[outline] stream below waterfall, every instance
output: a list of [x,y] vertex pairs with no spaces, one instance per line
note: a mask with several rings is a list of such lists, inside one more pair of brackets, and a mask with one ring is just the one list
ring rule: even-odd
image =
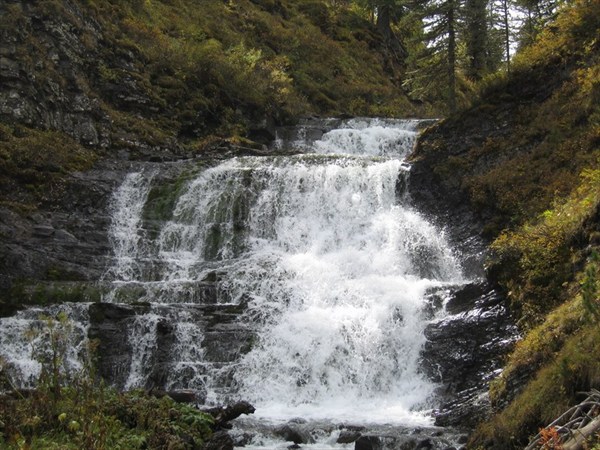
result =
[[[151,164],[129,173],[113,196],[109,234],[114,257],[99,285],[104,289],[103,303],[117,309],[98,311],[98,305],[82,303],[30,309],[0,320],[0,355],[12,368],[15,382],[25,387],[34,385],[41,367],[27,350],[32,344],[23,337],[28,329],[44,327],[40,314],[52,315],[63,310],[74,324],[67,366],[72,372],[81,367],[86,338],[111,334],[121,342],[103,350],[109,368],[102,373],[118,388],[195,389],[201,404],[218,405],[246,399],[257,409],[252,417],[236,420],[232,435],[248,448],[287,448],[277,429],[286,424],[307,435],[305,448],[340,448],[355,444],[336,443],[343,431],[362,430],[380,437],[380,448],[402,448],[401,443],[428,440],[431,448],[452,448],[459,434],[434,429],[431,412],[437,405],[435,384],[420,370],[426,325],[444,316],[443,290],[465,284],[468,277],[443,232],[412,206],[407,190],[409,166],[403,161],[415,142],[419,120],[350,119],[320,122],[321,132],[307,126],[282,131],[274,144],[281,156],[241,156],[203,167],[187,161],[166,183],[159,164]],[[298,154],[285,155],[287,149],[300,150]]]

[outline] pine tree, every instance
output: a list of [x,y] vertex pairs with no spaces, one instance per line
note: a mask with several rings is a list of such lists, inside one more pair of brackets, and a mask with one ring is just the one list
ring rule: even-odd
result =
[[491,69],[489,48],[490,44],[489,39],[488,4],[488,0],[466,0],[465,7],[465,38],[467,62],[466,69],[466,73],[467,77],[473,80],[479,80],[489,73]]
[[457,58],[460,0],[415,0],[416,13],[422,21],[424,30],[422,37],[424,42],[420,55],[413,59],[413,65],[405,84],[413,96],[419,99],[436,100],[443,99],[449,111],[455,111],[457,104],[457,71],[458,67]]

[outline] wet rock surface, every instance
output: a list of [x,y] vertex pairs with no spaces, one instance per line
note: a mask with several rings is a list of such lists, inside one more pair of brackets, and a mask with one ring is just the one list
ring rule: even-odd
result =
[[114,166],[75,174],[70,177],[60,204],[27,213],[18,212],[7,208],[0,208],[0,250],[4,256],[0,264],[0,288],[7,292],[13,288],[15,280],[62,281],[87,281],[98,280],[106,269],[110,252],[110,246],[107,232],[110,221],[108,206],[113,190],[121,179],[120,170]]
[[282,438],[283,440],[292,442],[295,444],[310,444],[315,442],[309,431],[306,427],[301,424],[289,423],[275,428],[274,433],[277,436]]
[[[275,424],[254,418],[248,417],[234,421],[234,428],[230,433],[237,446],[247,445],[274,448],[304,448],[309,445],[323,445],[328,447],[364,450],[374,449],[387,450],[449,450],[462,448],[461,442],[465,441],[466,436],[453,429],[418,427],[408,427],[396,425],[379,425],[373,424],[363,425],[338,424],[329,422],[298,419],[293,419],[283,424]],[[306,442],[296,442],[302,440]]]
[[422,353],[422,365],[425,372],[430,378],[442,384],[439,394],[448,400],[436,413],[436,425],[471,427],[492,411],[487,396],[488,383],[498,374],[504,358],[512,348],[518,336],[518,331],[506,306],[504,297],[486,282],[482,282],[472,283],[450,292],[445,304],[445,308],[449,315],[428,325],[425,332],[427,340]]
[[[88,333],[89,338],[98,340],[98,369],[101,376],[112,384],[120,388],[125,388],[132,371],[132,346],[135,339],[140,339],[139,335],[131,338],[137,318],[150,314],[161,318],[144,326],[140,331],[156,338],[151,344],[153,350],[144,357],[151,359],[143,362],[152,367],[152,371],[144,376],[143,385],[146,389],[163,389],[168,384],[169,376],[177,363],[177,340],[176,335],[177,309],[185,311],[187,319],[202,331],[203,339],[199,346],[203,354],[203,361],[194,368],[189,375],[196,377],[211,369],[218,368],[222,378],[219,382],[225,386],[233,368],[232,363],[248,349],[253,339],[253,332],[243,324],[232,322],[238,313],[230,313],[230,305],[214,306],[192,305],[168,305],[95,303],[90,306],[90,325]],[[201,387],[196,393],[197,403],[202,404],[205,399],[205,392]],[[186,372],[181,372],[178,376],[182,378],[180,382],[185,385]]]
[[[155,173],[156,184],[169,186],[183,171],[196,169],[208,163],[203,158],[172,163],[133,162],[114,160],[99,161],[91,171],[73,173],[66,178],[64,191],[56,203],[39,206],[36,210],[25,212],[0,206],[0,297],[4,302],[0,304],[0,315],[12,314],[20,304],[55,303],[66,301],[98,301],[105,290],[96,282],[104,278],[113,258],[109,229],[111,222],[110,209],[114,192],[129,172],[144,171]],[[214,298],[214,283],[200,283],[195,295],[206,300]],[[154,224],[150,219],[143,224],[144,232],[152,232]]]
[[208,441],[203,444],[202,449],[205,450],[233,450],[234,446],[234,442],[232,437],[225,431],[218,431],[213,434]]

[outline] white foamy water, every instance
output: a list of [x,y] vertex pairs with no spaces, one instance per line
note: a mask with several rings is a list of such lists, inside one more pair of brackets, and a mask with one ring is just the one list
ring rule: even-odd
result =
[[[441,231],[403,202],[407,166],[401,161],[414,144],[416,121],[353,119],[324,134],[318,141],[303,141],[306,154],[289,157],[244,157],[231,159],[201,172],[183,189],[175,204],[171,219],[164,223],[153,238],[142,236],[142,213],[152,180],[142,173],[130,174],[115,195],[113,229],[116,287],[139,290],[138,299],[162,305],[201,302],[203,297],[194,294],[195,285],[216,269],[219,273],[220,302],[244,305],[236,321],[253,331],[250,350],[238,354],[234,361],[224,360],[211,365],[193,361],[206,358],[201,348],[202,326],[189,323],[177,331],[177,354],[188,355],[172,365],[193,373],[201,364],[203,372],[189,378],[205,382],[209,402],[220,403],[236,399],[248,400],[256,406],[258,416],[279,420],[292,417],[414,424],[426,424],[435,386],[419,372],[419,354],[424,342],[426,291],[462,281],[461,270]],[[156,329],[161,317],[155,308],[150,314],[137,317],[129,338],[134,354],[126,387],[144,386],[156,350]],[[152,260],[152,271],[143,268],[146,261]]]
[[135,280],[139,275],[138,262],[142,255],[142,249],[140,245],[142,241],[142,215],[151,185],[152,175],[147,175],[141,172],[135,172],[127,175],[124,181],[114,194],[112,202],[112,222],[109,235],[115,258],[114,263],[110,270],[110,275],[114,278],[125,281]]
[[49,363],[54,348],[61,359],[61,371],[67,379],[72,377],[82,370],[84,362],[88,354],[88,347],[87,330],[89,325],[88,304],[64,304],[45,307],[34,307],[18,312],[14,317],[0,318],[0,362],[3,367],[3,372],[8,375],[12,384],[17,387],[29,389],[35,387],[39,380],[44,362]]
[[318,153],[331,154],[349,154],[367,156],[377,156],[402,157],[410,151],[416,139],[415,127],[419,125],[417,121],[401,121],[374,119],[352,119],[342,123],[339,128],[325,133],[323,137],[310,145],[312,150]]
[[[460,269],[442,234],[418,213],[400,202],[406,169],[401,160],[415,140],[414,122],[390,122],[351,120],[311,144],[311,154],[289,157],[263,158],[235,158],[200,173],[179,196],[171,218],[148,247],[163,269],[159,282],[139,281],[146,291],[143,300],[164,303],[189,301],[190,295],[181,295],[183,287],[203,278],[210,269],[218,268],[223,274],[220,287],[228,293],[227,301],[235,303],[244,298],[249,303],[240,319],[254,329],[257,336],[250,351],[235,362],[234,381],[227,390],[208,381],[209,400],[216,402],[239,397],[253,402],[259,415],[273,418],[296,417],[427,423],[426,413],[434,386],[419,373],[418,361],[426,322],[423,312],[425,292],[430,288],[460,281]],[[133,360],[127,387],[142,385],[155,340],[156,316],[139,316],[138,339],[130,344],[140,356]],[[132,175],[117,194],[139,199],[147,197],[147,186]],[[128,267],[127,248],[133,253],[140,244],[125,240],[117,262]],[[124,223],[130,237],[141,221],[129,216],[130,211],[114,223]],[[187,341],[179,351],[189,351],[200,342]],[[139,193],[133,196],[128,188],[137,184]]]
[[[144,211],[155,180],[152,173],[142,171],[129,174],[113,196],[110,235],[114,258],[105,278],[114,287],[104,300],[115,302],[149,302],[123,323],[125,345],[131,352],[121,383],[128,389],[163,383],[166,389],[195,389],[206,393],[208,403],[220,404],[238,399],[249,400],[256,408],[256,416],[277,421],[293,418],[413,425],[428,424],[435,386],[420,373],[419,357],[424,341],[426,294],[436,288],[463,282],[460,267],[442,232],[406,203],[404,188],[409,169],[402,159],[414,144],[416,121],[353,119],[311,141],[303,141],[306,154],[288,157],[244,157],[231,159],[200,172],[181,189],[168,220],[147,224]],[[81,354],[87,340],[87,305],[66,305],[41,311],[31,309],[0,321],[0,355],[21,385],[33,387],[41,369],[24,335],[41,326],[40,313],[66,310],[75,323],[68,360],[72,372],[81,366]],[[215,296],[202,290],[215,290]]]

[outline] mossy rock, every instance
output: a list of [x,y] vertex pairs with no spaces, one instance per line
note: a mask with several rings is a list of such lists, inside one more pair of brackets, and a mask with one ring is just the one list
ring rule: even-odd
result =
[[101,286],[94,282],[74,281],[48,281],[44,282],[28,281],[21,281],[14,284],[10,290],[4,297],[4,305],[3,309],[8,312],[15,311],[25,305],[43,305],[66,303],[95,302],[100,301],[105,291]]

